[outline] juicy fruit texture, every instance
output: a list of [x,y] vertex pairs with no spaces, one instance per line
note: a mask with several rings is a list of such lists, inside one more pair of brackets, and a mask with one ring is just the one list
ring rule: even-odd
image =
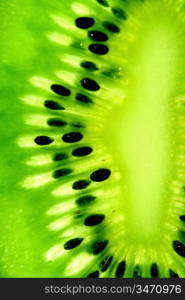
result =
[[185,2],[181,0],[145,0],[124,1],[120,0],[54,1],[40,1],[30,0],[27,5],[21,0],[13,0],[6,4],[0,4],[3,17],[2,54],[2,92],[1,121],[5,129],[2,133],[1,153],[3,166],[1,174],[3,181],[1,192],[1,219],[0,224],[3,231],[1,238],[1,273],[4,277],[185,277],[185,221],[184,198],[185,187],[184,162],[185,155],[184,140],[184,102]]

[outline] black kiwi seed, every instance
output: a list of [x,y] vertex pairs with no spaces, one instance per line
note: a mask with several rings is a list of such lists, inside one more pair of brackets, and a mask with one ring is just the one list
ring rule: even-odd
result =
[[53,177],[55,178],[59,178],[69,174],[72,172],[72,169],[67,168],[64,168],[56,170],[53,172]]
[[95,22],[96,21],[92,18],[88,17],[79,17],[81,18],[77,18],[75,21],[76,26],[81,29],[87,29],[93,26]]
[[44,103],[44,106],[49,109],[54,110],[65,110],[65,108],[58,103],[54,101],[50,100],[46,100]]
[[88,78],[85,78],[81,80],[81,83],[82,87],[83,87],[88,90],[93,91],[97,91],[101,88],[100,87],[97,82],[93,80]]
[[119,27],[116,25],[110,22],[106,21],[104,23],[103,21],[103,26],[109,31],[113,33],[119,33],[120,31]]
[[87,146],[88,147],[82,147],[74,149],[72,153],[73,156],[80,157],[90,155],[88,154],[92,153],[93,149],[92,148]]
[[69,96],[71,93],[69,89],[61,85],[57,84],[52,84],[51,86],[51,90],[55,93],[62,96]]
[[91,172],[90,178],[92,181],[99,182],[103,181],[107,179],[108,179],[111,174],[111,171],[108,169],[102,169],[104,168],[97,170],[92,173]]
[[185,215],[181,215],[180,218],[181,221],[185,222]]
[[169,269],[169,274],[170,278],[179,278],[178,274],[176,273],[171,269]]
[[92,246],[92,252],[95,256],[96,255],[103,251],[106,247],[108,243],[108,240],[104,240],[106,241],[99,241],[95,242]]
[[112,8],[112,13],[117,17],[120,19],[125,20],[127,19],[127,14],[123,9],[116,7],[114,8]]
[[133,271],[133,278],[141,278],[142,276],[141,277],[141,273],[142,275],[141,270],[139,266],[135,266],[134,270]]
[[176,253],[179,255],[183,257],[185,257],[185,245],[179,241],[173,241],[173,247]]
[[97,271],[99,270],[95,271],[91,273],[86,277],[88,278],[99,278],[99,271]]
[[112,260],[113,260],[113,256],[107,256],[107,258],[106,256],[100,264],[100,268],[101,272],[103,272],[107,271],[107,270],[111,264]]
[[115,277],[118,278],[122,278],[125,272],[126,268],[126,263],[124,260],[122,261],[118,264],[115,274]]
[[88,45],[90,46],[88,47],[91,52],[98,55],[103,55],[107,54],[109,50],[108,46],[101,44],[90,44],[92,45]]
[[79,93],[77,94],[76,95],[76,100],[77,100],[83,103],[93,103],[93,101],[87,96]]
[[76,202],[77,205],[82,206],[88,205],[92,203],[96,198],[95,196],[87,195],[85,196],[83,196],[77,199]]
[[73,189],[75,190],[79,190],[84,189],[88,186],[89,186],[91,182],[87,180],[80,180],[75,182],[74,182],[72,186]]
[[62,140],[67,143],[74,143],[80,141],[83,137],[83,135],[79,132],[72,132],[68,133],[62,136]]
[[88,61],[84,61],[82,62],[81,62],[80,66],[84,68],[84,69],[88,69],[90,71],[94,71],[98,70],[98,68],[96,64],[92,62]]
[[151,277],[154,278],[158,278],[159,274],[159,272],[158,267],[156,263],[153,263],[151,266],[150,270],[151,274]]
[[109,7],[109,3],[105,0],[96,0],[98,3],[105,7]]
[[37,144],[42,146],[51,144],[51,143],[55,140],[47,136],[37,136],[34,140],[36,144]]
[[103,219],[104,221],[105,216],[101,214],[94,214],[96,215],[91,215],[86,218],[84,222],[84,225],[89,226],[94,226],[99,224],[102,223]]
[[89,32],[88,34],[91,39],[95,41],[104,42],[108,40],[108,38],[107,34],[104,33],[100,31],[89,31]]
[[64,121],[57,118],[51,118],[47,120],[47,124],[50,126],[58,127],[62,127],[68,124],[67,123],[67,122]]
[[66,250],[70,250],[75,248],[81,244],[83,240],[83,238],[75,238],[73,239],[72,239],[68,241],[64,244],[64,249]]
[[68,155],[64,153],[56,153],[53,158],[54,161],[59,161],[64,160],[68,158]]

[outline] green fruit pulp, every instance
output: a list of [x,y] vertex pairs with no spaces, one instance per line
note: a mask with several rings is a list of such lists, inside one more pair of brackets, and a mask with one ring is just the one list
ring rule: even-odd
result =
[[[146,244],[148,239],[155,238],[155,242],[159,242],[159,237],[163,234],[164,220],[169,218],[167,211],[169,206],[171,205],[173,189],[170,187],[176,176],[174,166],[174,161],[178,159],[174,145],[184,140],[177,136],[173,127],[175,126],[179,116],[174,103],[175,99],[178,94],[182,80],[182,75],[179,71],[182,66],[184,51],[183,31],[180,27],[180,23],[173,24],[174,16],[166,14],[165,10],[161,10],[161,3],[154,6],[152,14],[144,12],[137,19],[143,19],[136,33],[134,40],[128,48],[127,62],[128,74],[128,87],[124,88],[126,94],[125,101],[115,109],[115,112],[108,119],[105,130],[108,134],[108,141],[115,157],[115,161],[119,161],[119,165],[122,175],[122,185],[123,189],[120,201],[126,204],[127,215],[128,219],[127,223],[128,235],[130,233]],[[183,172],[179,171],[183,177]]]
[[[87,277],[90,273],[100,270],[103,259],[113,256],[111,264],[106,272],[100,272],[100,277],[115,277],[119,263],[126,261],[126,272],[120,276],[133,277],[135,269],[139,267],[143,277],[151,277],[151,266],[155,262],[159,269],[158,277],[168,277],[171,269],[181,277],[185,276],[184,257],[177,254],[172,247],[173,240],[185,243],[183,222],[178,218],[184,214],[184,68],[185,2],[180,0],[146,1],[109,1],[110,7],[103,7],[96,1],[54,1],[13,0],[0,4],[2,28],[1,46],[1,119],[1,195],[0,226],[2,230],[0,241],[0,267],[1,277]],[[108,54],[100,56],[90,52],[87,47],[92,43],[87,34],[88,30],[79,29],[75,25],[75,19],[84,16],[93,17],[96,21],[93,29],[103,31],[110,37],[106,44],[109,49]],[[90,180],[90,173],[101,168],[111,169],[111,177],[102,182],[92,182],[84,191],[73,191],[72,186],[76,180]],[[67,144],[60,139],[64,134],[77,131],[84,135],[82,141],[72,144]],[[102,87],[96,92],[86,91],[79,83],[84,78],[94,79]],[[93,214],[102,214],[106,217],[100,225],[88,227],[84,225],[84,219]],[[50,88],[53,83],[61,84],[70,89],[71,94],[68,98],[54,94]],[[73,150],[82,146],[90,146],[94,150],[89,156],[77,158],[72,155]],[[47,100],[53,100],[66,108],[62,111],[47,110],[43,102]],[[54,141],[51,145],[41,146],[35,144],[34,139],[42,135],[51,137]],[[75,101],[76,92],[84,94],[93,100],[93,104],[82,104]],[[108,241],[107,248],[95,256],[93,249],[94,242]],[[119,7],[125,10],[128,16],[127,20],[122,20],[111,12],[111,8]],[[61,168],[71,169],[73,173],[58,179],[54,178],[53,172]],[[89,194],[97,199],[90,204],[82,206],[77,205],[77,200]],[[112,22],[121,29],[120,33],[111,33],[102,25],[104,21]],[[81,62],[91,61],[97,65],[99,69],[94,72],[81,68]],[[50,118],[66,121],[67,126],[53,128],[47,124]],[[81,243],[73,250],[66,250],[64,244],[75,238],[80,239]],[[69,157],[65,160],[54,161],[54,156],[61,153]]]

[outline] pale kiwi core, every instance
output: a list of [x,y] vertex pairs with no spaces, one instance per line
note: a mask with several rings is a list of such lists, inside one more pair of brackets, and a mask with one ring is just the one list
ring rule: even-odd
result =
[[109,136],[106,140],[117,163],[122,177],[121,184],[120,202],[126,219],[127,226],[127,230],[134,239],[142,241],[146,244],[147,240],[151,240],[158,241],[163,231],[163,225],[165,217],[168,200],[170,180],[173,172],[173,142],[174,138],[171,124],[173,121],[172,102],[179,76],[177,71],[180,66],[181,53],[178,46],[181,39],[178,26],[172,26],[173,22],[172,16],[162,16],[164,17],[154,15],[148,19],[145,15],[145,20],[139,30],[138,38],[133,41],[128,50],[128,70],[130,74],[127,87],[125,101],[112,112],[109,121],[106,125],[106,130]]

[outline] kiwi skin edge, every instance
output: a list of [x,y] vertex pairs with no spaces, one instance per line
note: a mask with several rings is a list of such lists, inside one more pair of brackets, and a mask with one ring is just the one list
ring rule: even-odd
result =
[[13,0],[0,2],[0,11],[2,18],[1,57],[1,119],[1,195],[0,226],[2,230],[0,241],[0,265],[1,277],[137,277],[154,278],[185,277],[185,233],[184,222],[185,218],[184,201],[185,186],[184,169],[184,119],[185,113],[184,96],[185,2],[181,0],[172,1],[168,0],[126,1],[117,0],[104,1],[88,0],[84,3],[80,1],[37,0]]

